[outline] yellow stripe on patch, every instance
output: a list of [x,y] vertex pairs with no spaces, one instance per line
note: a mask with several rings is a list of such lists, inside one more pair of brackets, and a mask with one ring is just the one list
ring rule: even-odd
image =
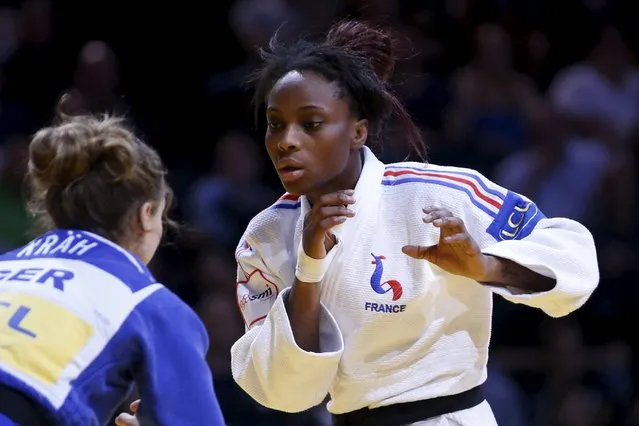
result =
[[12,367],[27,376],[49,385],[55,384],[66,367],[88,342],[94,331],[92,326],[77,315],[50,301],[31,295],[15,292],[0,292],[0,364],[5,364]]

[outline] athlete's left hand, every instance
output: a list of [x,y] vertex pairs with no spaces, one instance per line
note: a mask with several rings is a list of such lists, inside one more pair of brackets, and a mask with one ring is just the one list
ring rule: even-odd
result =
[[440,235],[438,244],[430,246],[420,246],[408,245],[403,247],[402,251],[413,258],[426,260],[436,265],[449,273],[466,277],[479,282],[483,282],[497,265],[497,259],[483,254],[475,240],[469,234],[462,220],[456,217],[446,209],[433,207],[423,208],[424,215],[423,222],[434,226],[440,229]]
[[116,417],[115,421],[116,426],[141,426],[135,414],[139,407],[140,401],[139,399],[130,404],[130,409],[134,414],[122,413]]

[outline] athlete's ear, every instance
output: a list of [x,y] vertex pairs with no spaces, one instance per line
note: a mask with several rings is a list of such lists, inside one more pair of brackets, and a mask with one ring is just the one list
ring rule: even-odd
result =
[[152,231],[153,227],[153,218],[155,214],[155,210],[154,205],[150,202],[145,202],[138,210],[138,222],[141,231],[145,233]]
[[368,135],[368,120],[362,119],[355,122],[353,128],[352,140],[351,149],[354,150],[359,150],[366,143]]

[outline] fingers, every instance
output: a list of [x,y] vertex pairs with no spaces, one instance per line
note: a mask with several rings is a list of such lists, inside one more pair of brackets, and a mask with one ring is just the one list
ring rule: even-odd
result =
[[347,206],[343,205],[336,206],[328,206],[320,207],[318,212],[321,216],[325,217],[332,216],[341,216],[352,217],[355,215],[354,211],[350,210]]
[[331,206],[350,205],[355,203],[354,190],[343,190],[323,195],[319,201],[318,206]]
[[448,209],[435,207],[428,207],[423,209],[424,214],[423,223],[430,223],[434,226],[441,229],[440,241],[453,247],[458,251],[470,255],[477,254],[479,248],[468,232],[463,221],[459,218],[455,217]]
[[121,413],[123,414],[118,415],[116,419],[115,420],[115,424],[118,426],[140,426],[139,423],[135,417],[135,416],[125,413]]
[[354,217],[355,213],[343,205],[338,206],[328,206],[319,208],[317,213],[319,221],[319,226],[324,229],[329,229],[337,224],[342,223],[349,218]]
[[427,207],[422,209],[424,214],[423,221],[426,223],[442,222],[442,219],[453,218],[453,214],[448,210],[444,208],[431,207]]
[[347,220],[355,216],[355,212],[348,207],[355,203],[354,194],[354,190],[343,190],[323,195],[313,206],[311,210],[304,220],[304,228],[302,241],[304,250],[307,255],[313,258],[318,259],[324,258],[330,249],[336,244],[336,240],[334,236],[327,238],[330,229],[345,222]]
[[443,237],[444,242],[454,247],[459,250],[468,255],[474,255],[479,250],[471,236],[467,232],[463,232]]
[[452,213],[448,210],[443,208],[429,207],[423,209],[424,214],[423,221],[425,223],[431,223],[436,227],[441,228],[452,233],[459,233],[466,232],[465,226],[463,222],[460,218],[454,217]]
[[[115,422],[116,426],[139,426],[139,422],[135,416],[127,413],[122,413],[116,417]],[[135,413],[137,412],[141,400],[139,399],[131,403],[129,407],[132,412]]]
[[345,222],[348,218],[347,216],[332,216],[327,218],[326,218],[319,221],[318,226],[320,228],[324,230],[328,230],[336,226]]
[[355,200],[353,196],[354,190],[345,190],[327,194],[321,197],[319,203],[314,208],[312,215],[317,227],[326,230],[344,222],[348,219],[355,216],[355,212],[347,207],[354,204]]
[[436,246],[426,246],[409,245],[402,247],[402,252],[407,255],[411,257],[416,259],[420,259],[432,261],[433,257],[436,253]]

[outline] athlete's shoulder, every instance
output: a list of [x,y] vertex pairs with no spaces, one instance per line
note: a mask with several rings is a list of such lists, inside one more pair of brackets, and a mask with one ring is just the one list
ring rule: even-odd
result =
[[270,206],[258,213],[249,223],[244,234],[244,240],[248,239],[253,243],[265,240],[281,240],[285,234],[293,232],[301,213],[301,205],[302,201],[300,196],[286,193],[280,197]]
[[136,312],[147,314],[152,313],[154,314],[145,318],[152,319],[156,316],[166,316],[166,312],[171,312],[172,320],[179,322],[177,317],[197,317],[193,309],[172,290],[160,283],[156,283],[153,287],[154,291],[148,290],[148,294],[143,303],[140,304]]
[[382,184],[389,187],[402,191],[408,184],[412,184],[411,192],[419,194],[421,190],[428,193],[428,198],[436,201],[440,199],[444,201],[453,197],[462,196],[475,207],[494,217],[501,207],[508,193],[506,189],[494,183],[479,172],[469,168],[450,166],[445,166],[429,163],[403,162],[386,165]]
[[88,273],[92,270],[98,270],[109,275],[127,285],[134,291],[156,283],[155,278],[145,264],[133,254],[122,247],[105,238],[90,232],[79,230],[64,230],[60,229],[48,232],[35,238],[25,245],[0,256],[0,261],[7,262],[27,262],[31,265],[49,265],[53,264],[62,265],[68,268],[82,270]]
[[264,212],[274,211],[279,212],[286,212],[286,211],[299,213],[301,206],[301,196],[285,193],[277,199],[273,204],[263,211]]
[[472,169],[463,167],[439,165],[430,163],[408,162],[387,164],[385,167],[384,179],[390,181],[414,178],[429,179],[440,179],[446,181],[479,185],[483,189],[490,192],[494,192],[500,196],[506,196],[507,190],[491,181],[479,171]]

